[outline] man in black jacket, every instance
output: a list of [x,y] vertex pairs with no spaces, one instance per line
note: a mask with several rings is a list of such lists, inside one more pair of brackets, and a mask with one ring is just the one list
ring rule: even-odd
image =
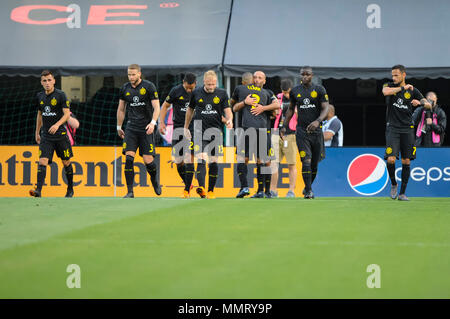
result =
[[415,147],[439,147],[442,145],[447,122],[445,113],[441,107],[437,103],[437,97],[436,93],[430,91],[425,96],[432,106],[432,110],[428,110],[421,106],[416,109],[413,114],[413,119],[415,127]]

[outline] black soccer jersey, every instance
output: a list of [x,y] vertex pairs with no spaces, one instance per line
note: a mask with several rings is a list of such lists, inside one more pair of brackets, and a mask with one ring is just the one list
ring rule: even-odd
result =
[[189,107],[195,110],[196,115],[193,120],[197,119],[202,121],[202,132],[209,128],[216,128],[223,129],[222,114],[224,114],[224,109],[230,108],[228,95],[225,90],[217,87],[213,93],[208,93],[205,91],[203,86],[202,86],[195,89],[192,94],[190,102]]
[[[266,105],[271,104],[275,97],[268,90],[251,85],[243,86],[245,85],[241,85],[237,87],[233,93],[232,99],[239,102],[243,101],[250,93],[251,97],[252,97],[257,99],[257,103],[262,105]],[[251,127],[256,128],[269,128],[270,126],[269,112],[264,112],[258,115],[253,115],[250,110],[255,107],[246,104],[242,110],[242,127],[249,128]]]
[[143,79],[140,84],[135,88],[133,88],[130,82],[124,84],[120,91],[120,99],[125,101],[128,112],[128,118],[127,127],[132,130],[139,131],[145,130],[145,127],[151,122],[153,114],[153,108],[151,102],[153,100],[158,100],[158,94],[155,85],[151,82]]
[[36,101],[38,108],[42,114],[42,129],[44,137],[50,139],[57,139],[66,134],[65,126],[63,125],[60,126],[55,134],[51,134],[47,131],[62,118],[64,114],[63,109],[71,107],[64,92],[55,88],[53,92],[48,95],[43,91],[39,92],[36,97],[37,101]]
[[[328,96],[324,87],[320,85],[312,84],[308,87],[301,84],[292,89],[290,93],[290,100],[297,108],[298,113],[297,130],[300,129],[306,132],[306,128],[307,128],[309,124],[318,119],[322,110],[321,103],[324,102],[328,102]],[[314,133],[322,134],[320,125]]]
[[[400,131],[408,131],[414,127],[412,116],[414,111],[414,107],[411,103],[413,99],[420,100],[424,98],[420,91],[416,87],[412,90],[403,90],[393,95],[386,96],[386,103],[387,107],[386,112],[386,120],[387,126]],[[399,87],[392,82],[388,82],[383,85],[383,87]]]
[[[181,84],[172,88],[169,94],[166,98],[166,102],[172,104],[173,110],[173,118],[174,128],[183,127],[185,122],[185,117],[187,109],[189,105],[192,93],[187,93],[182,84]],[[192,126],[192,121],[191,124]]]

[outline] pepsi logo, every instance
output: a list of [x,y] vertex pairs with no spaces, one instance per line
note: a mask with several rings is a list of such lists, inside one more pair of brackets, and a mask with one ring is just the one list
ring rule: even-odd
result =
[[347,171],[347,180],[351,188],[356,192],[361,195],[369,196],[374,195],[380,192],[385,188],[388,181],[388,174],[385,162],[378,156],[371,154],[362,154],[353,159],[349,165]]

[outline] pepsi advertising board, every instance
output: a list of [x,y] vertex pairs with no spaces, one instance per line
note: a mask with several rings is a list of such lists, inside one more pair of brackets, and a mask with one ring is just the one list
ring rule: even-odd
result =
[[[326,158],[319,164],[318,175],[313,185],[314,193],[318,196],[357,196],[361,197],[378,196],[388,197],[391,185],[384,158],[385,148],[326,148]],[[450,148],[417,148],[416,154],[417,158],[411,162],[411,173],[406,191],[406,195],[410,197],[450,197]],[[402,167],[401,160],[396,160],[396,178],[399,185],[401,184],[401,173]]]

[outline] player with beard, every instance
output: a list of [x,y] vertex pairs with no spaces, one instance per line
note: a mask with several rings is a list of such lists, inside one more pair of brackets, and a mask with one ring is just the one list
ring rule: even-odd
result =
[[[117,127],[118,135],[124,140],[122,153],[126,156],[125,169],[124,167],[126,182],[128,191],[124,198],[134,198],[133,186],[134,182],[134,161],[137,149],[139,148],[139,153],[143,158],[145,165],[150,176],[153,187],[157,196],[161,195],[161,187],[157,179],[157,168],[154,161],[155,153],[154,131],[160,112],[160,106],[157,91],[155,85],[151,82],[146,80],[142,80],[140,65],[133,64],[128,67],[128,76],[129,82],[123,85],[120,91],[119,103],[117,113]],[[128,111],[128,120],[125,132],[121,129],[125,116],[125,111]]]
[[[267,78],[263,72],[258,71],[253,74],[253,85],[241,86],[236,88],[233,94],[231,102],[234,112],[241,112],[242,116],[242,124],[243,132],[237,133],[237,148],[238,174],[241,184],[241,188],[236,197],[242,198],[250,194],[247,177],[248,171],[247,165],[250,159],[254,157],[257,163],[257,176],[258,186],[257,193],[251,198],[270,198],[270,183],[271,177],[269,165],[274,156],[271,145],[270,128],[270,117],[271,113],[280,107],[278,101],[272,92],[263,88]],[[251,139],[251,131],[256,130],[256,140]]]
[[393,82],[384,83],[382,92],[386,99],[387,110],[386,111],[386,146],[385,157],[391,182],[391,186],[390,197],[396,200],[398,187],[395,175],[395,162],[401,152],[402,169],[401,182],[401,188],[398,196],[398,200],[405,201],[409,200],[405,193],[410,174],[410,161],[415,159],[416,155],[415,139],[414,135],[413,108],[421,105],[431,110],[432,106],[423,96],[418,89],[405,82],[406,76],[406,68],[402,65],[396,65],[392,67],[391,73]]

